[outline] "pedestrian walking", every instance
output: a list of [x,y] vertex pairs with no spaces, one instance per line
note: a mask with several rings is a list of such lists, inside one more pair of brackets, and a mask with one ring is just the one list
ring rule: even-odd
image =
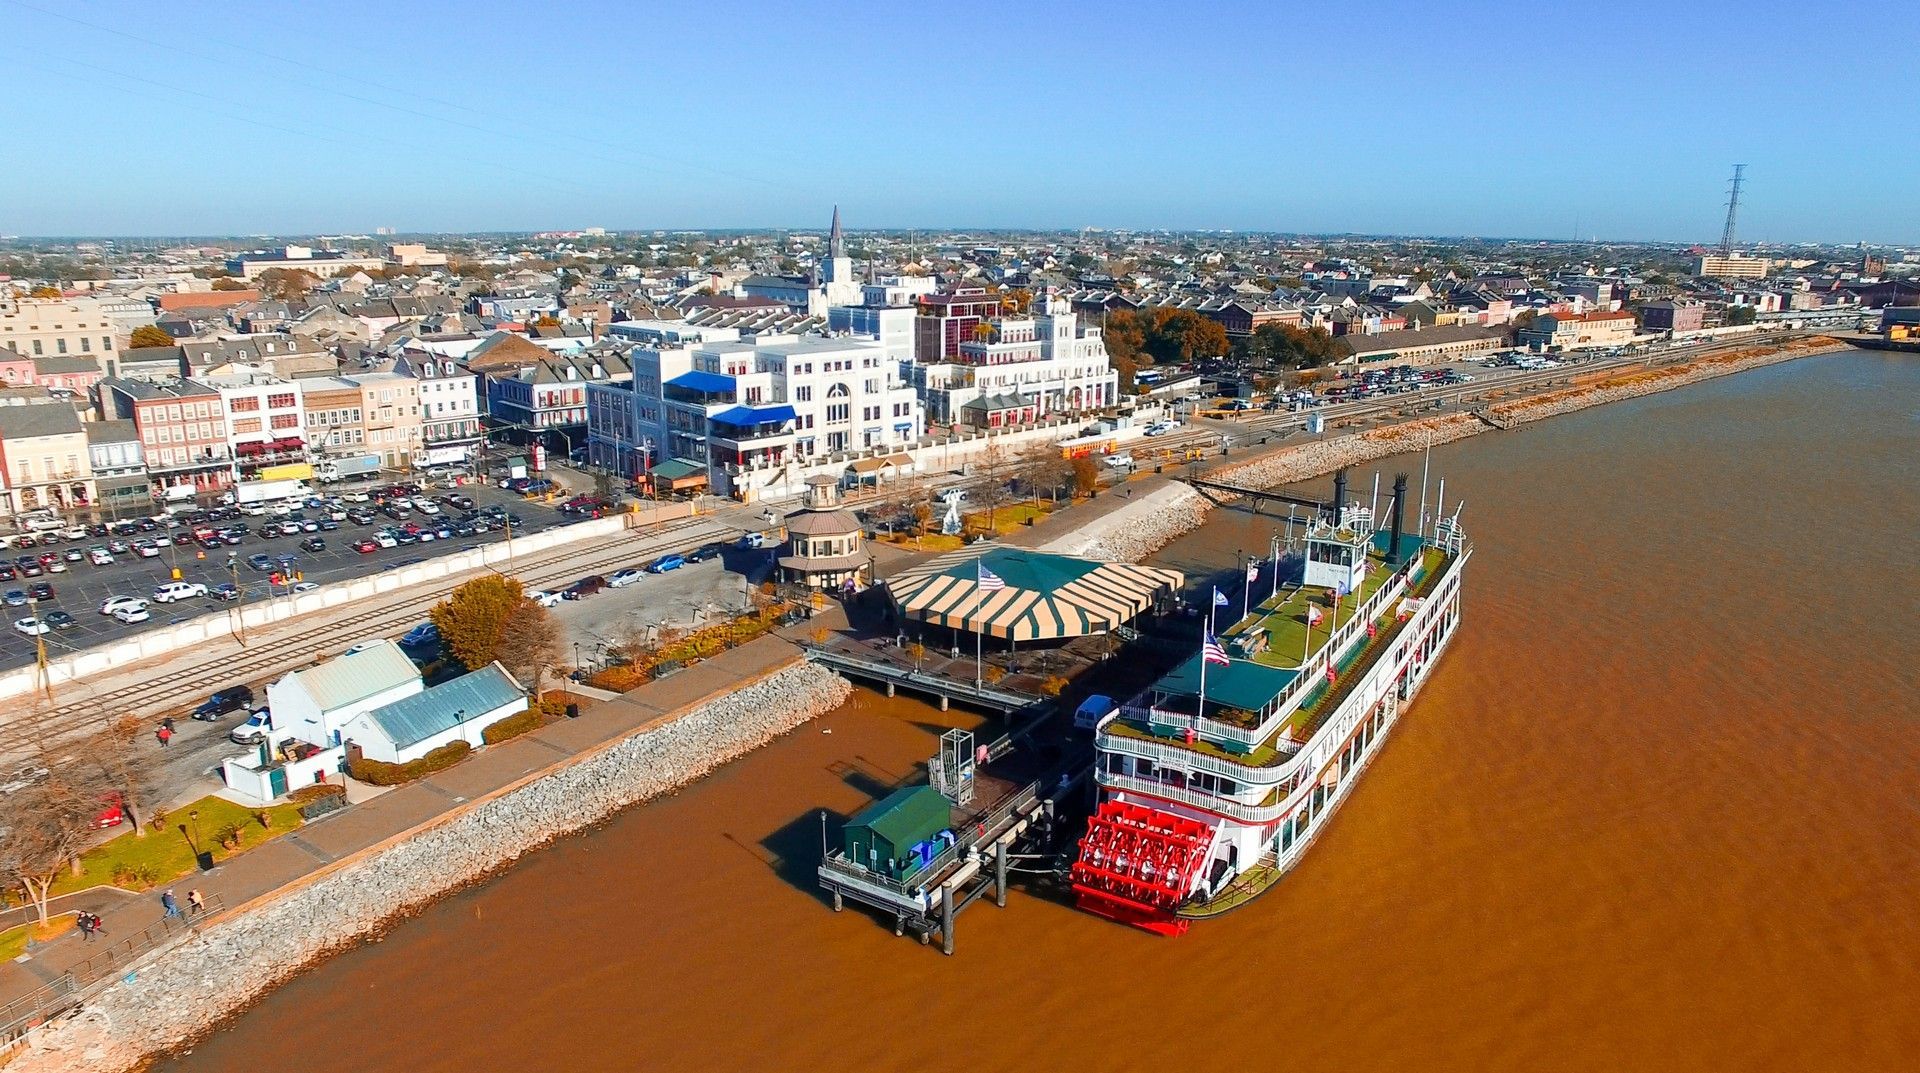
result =
[[161,897],[161,903],[165,912],[163,917],[172,918],[181,917],[181,910],[172,890],[166,890]]
[[173,735],[173,730],[169,727],[162,725],[155,732],[159,745],[164,748],[168,746]]
[[160,722],[162,727],[170,731],[174,730],[176,726],[174,718],[170,715],[164,717]]
[[200,890],[196,888],[188,891],[187,898],[190,911],[197,915],[205,912],[204,896]]
[[83,937],[83,942],[91,942],[93,938],[93,919],[90,913],[82,912],[76,916],[76,925]]

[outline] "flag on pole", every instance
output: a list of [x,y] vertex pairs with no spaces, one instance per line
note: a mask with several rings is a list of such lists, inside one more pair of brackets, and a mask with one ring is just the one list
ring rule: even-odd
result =
[[1342,576],[1336,588],[1336,596],[1344,596],[1350,594],[1352,590],[1350,576]]
[[1007,586],[1004,580],[989,570],[981,563],[977,563],[977,588],[980,593],[992,592],[1004,590]]
[[1257,579],[1258,571],[1258,561],[1250,559],[1247,564],[1247,581],[1250,583]]
[[1229,606],[1230,602],[1216,587],[1213,591],[1213,606],[1218,607]]
[[1203,632],[1203,662],[1226,666],[1230,665],[1230,657],[1214,636],[1209,625]]

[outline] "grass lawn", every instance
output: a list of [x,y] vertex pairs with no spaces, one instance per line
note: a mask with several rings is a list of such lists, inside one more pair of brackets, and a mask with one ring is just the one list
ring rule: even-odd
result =
[[[1008,535],[1024,525],[1027,519],[1031,518],[1037,521],[1050,513],[1050,505],[1044,502],[1037,505],[1029,500],[1005,505],[992,511],[992,532],[998,535]],[[988,512],[981,511],[964,516],[964,526],[970,532],[988,532]]]
[[53,915],[44,926],[36,922],[15,926],[0,933],[0,962],[11,961],[25,952],[29,939],[41,942],[50,940],[75,928],[76,915],[72,913]]
[[[212,853],[216,862],[298,828],[302,822],[296,805],[284,804],[264,808],[271,826],[264,829],[255,817],[256,810],[210,795],[165,815],[165,830],[140,833],[130,831],[112,839],[80,856],[80,874],[66,873],[55,884],[52,895],[65,894],[103,884],[128,885],[124,875],[116,881],[116,872],[128,870],[141,878],[131,881],[136,888],[164,885],[197,869],[188,839],[177,828],[184,823],[201,849]],[[232,850],[220,845],[219,833],[231,825],[240,829],[240,844]],[[188,815],[197,811],[197,820]]]

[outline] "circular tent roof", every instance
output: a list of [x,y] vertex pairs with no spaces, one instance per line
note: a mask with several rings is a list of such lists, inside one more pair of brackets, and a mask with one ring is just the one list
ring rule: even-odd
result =
[[[1129,621],[1147,609],[1160,591],[1180,588],[1185,576],[1174,570],[1100,561],[994,545],[945,554],[885,581],[891,597],[903,616],[946,627],[1019,641],[1057,639],[1100,633]],[[981,593],[978,583],[980,567],[1003,581],[1006,587]]]

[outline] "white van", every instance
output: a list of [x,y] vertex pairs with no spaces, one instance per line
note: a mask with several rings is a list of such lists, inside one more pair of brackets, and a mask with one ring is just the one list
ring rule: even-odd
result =
[[58,518],[51,515],[33,515],[20,518],[21,523],[28,531],[36,533],[51,532],[65,528],[65,524]]

